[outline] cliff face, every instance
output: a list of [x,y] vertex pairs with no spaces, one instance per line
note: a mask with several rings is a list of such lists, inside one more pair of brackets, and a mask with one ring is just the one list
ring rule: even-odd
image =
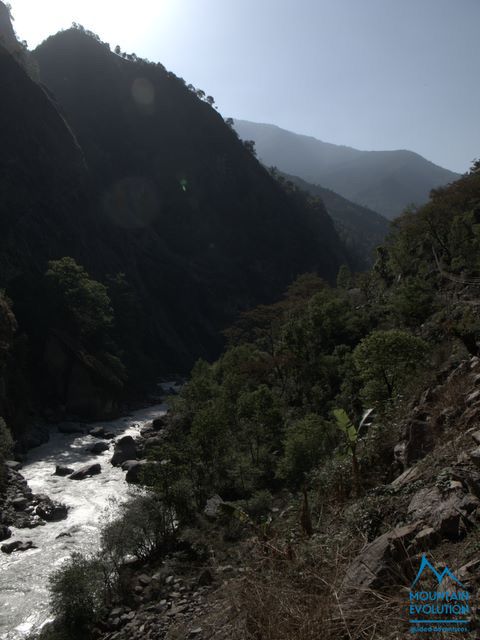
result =
[[[33,362],[42,362],[50,332],[45,320],[44,277],[48,261],[70,255],[96,279],[104,282],[117,274],[124,274],[136,322],[126,322],[123,307],[117,314],[115,341],[127,360],[137,363],[129,378],[133,382],[166,371],[186,371],[197,357],[213,357],[221,348],[220,330],[229,324],[240,309],[277,298],[293,278],[303,272],[317,270],[327,279],[333,280],[340,265],[348,260],[328,214],[320,205],[312,209],[300,198],[286,194],[249,152],[215,110],[185,87],[184,83],[159,65],[125,60],[109,51],[108,47],[78,30],[69,30],[48,40],[35,53],[44,86],[34,81],[5,47],[0,48],[1,135],[0,164],[0,287],[7,289],[22,333],[28,334]],[[45,388],[55,387],[45,380]]]

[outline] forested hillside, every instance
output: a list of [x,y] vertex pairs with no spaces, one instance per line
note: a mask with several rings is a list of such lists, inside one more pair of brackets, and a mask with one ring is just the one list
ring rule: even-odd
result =
[[241,309],[272,300],[300,273],[317,269],[328,281],[334,281],[339,265],[350,261],[323,206],[297,193],[287,194],[244,146],[207,99],[158,64],[119,55],[82,28],[74,28],[50,38],[34,53],[41,84],[30,78],[23,67],[3,49],[1,54],[2,128],[0,219],[0,278],[18,322],[18,338],[26,340],[22,355],[36,401],[51,408],[58,417],[64,410],[79,415],[106,415],[117,410],[120,390],[134,387],[138,393],[166,371],[186,372],[197,356],[212,357],[222,348],[221,332]]
[[[93,572],[117,571],[109,559],[121,550],[139,555],[146,535],[151,546],[130,582],[136,595],[130,601],[118,591],[119,602],[133,606],[135,614],[116,621],[101,611],[110,611],[109,592],[99,585],[94,608],[82,604],[76,612],[87,638],[96,617],[99,629],[116,629],[119,640],[146,628],[151,638],[194,628],[202,636],[244,638],[252,634],[268,640],[314,640],[320,624],[326,638],[390,638],[408,628],[403,598],[424,552],[438,553],[464,579],[469,591],[479,587],[473,567],[478,565],[478,449],[469,450],[480,436],[476,425],[480,409],[478,386],[480,324],[478,320],[480,177],[478,162],[470,173],[447,188],[436,190],[427,206],[399,217],[371,272],[354,276],[342,267],[336,289],[312,274],[299,277],[278,302],[243,313],[226,333],[230,345],[216,363],[196,362],[189,382],[172,402],[170,415],[146,428],[139,443],[144,456],[139,480],[151,488],[150,502],[132,501],[117,521],[105,529],[102,555],[82,561]],[[72,563],[52,579],[52,600],[58,614],[57,629],[72,627],[65,615],[69,601],[66,586],[75,573]],[[158,629],[150,607],[162,593],[167,600]],[[155,544],[151,538],[155,513],[163,533]],[[176,589],[185,584],[183,605],[177,608]],[[129,532],[126,546],[115,536]],[[168,524],[174,512],[180,528]],[[195,603],[207,597],[207,609]],[[163,578],[165,565],[173,578]]]

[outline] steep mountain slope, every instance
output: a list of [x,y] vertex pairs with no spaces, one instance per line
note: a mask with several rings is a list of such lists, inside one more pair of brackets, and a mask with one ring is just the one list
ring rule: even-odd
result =
[[[124,273],[136,320],[122,335],[117,326],[116,338],[119,355],[129,350],[133,333],[143,370],[133,372],[133,379],[149,371],[186,370],[198,356],[211,357],[221,348],[220,330],[232,321],[239,310],[278,295],[298,273],[315,270],[332,281],[340,264],[349,261],[329,217],[321,205],[310,209],[302,198],[286,194],[211,107],[184,86],[183,82],[159,65],[123,59],[81,30],[69,30],[49,39],[35,53],[47,91],[29,78],[24,69],[3,49],[0,56],[1,109],[0,192],[0,284],[11,298],[21,331],[26,331],[35,347],[33,360],[38,364],[47,335],[43,281],[48,261],[70,254],[97,280],[108,283],[108,276]],[[63,343],[84,362],[86,355],[66,339]]]
[[340,236],[351,253],[356,256],[360,264],[371,264],[375,248],[383,242],[388,232],[390,225],[388,220],[374,211],[350,201],[331,190],[307,182],[296,176],[280,173],[284,178],[291,181],[301,189],[322,200]]
[[411,203],[419,205],[427,201],[430,190],[458,179],[458,174],[435,165],[416,153],[404,150],[388,151],[362,151],[349,147],[330,144],[308,136],[296,134],[273,125],[236,120],[234,126],[242,139],[255,141],[259,158],[268,166],[276,166],[282,171],[298,176],[307,181],[331,189],[346,198],[376,211],[390,220],[397,216]]

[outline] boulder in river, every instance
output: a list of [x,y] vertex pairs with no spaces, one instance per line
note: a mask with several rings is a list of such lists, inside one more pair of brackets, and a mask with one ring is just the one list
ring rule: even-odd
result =
[[72,474],[74,470],[71,468],[59,465],[57,465],[55,469],[54,475],[62,476],[66,476]]
[[85,466],[72,473],[69,477],[71,479],[78,480],[82,480],[88,477],[102,473],[101,472],[101,465],[97,463],[95,464]]
[[6,539],[10,538],[12,534],[10,529],[5,525],[4,524],[0,524],[0,541],[6,540]]
[[18,461],[10,460],[4,461],[4,465],[9,469],[15,471],[19,471],[22,467],[22,463]]
[[101,453],[109,449],[109,445],[108,443],[99,441],[95,443],[89,447],[87,447],[87,451],[96,455]]
[[102,426],[98,426],[91,429],[90,429],[88,433],[93,436],[99,438],[104,438],[105,436],[105,428]]
[[132,436],[124,436],[117,441],[115,445],[114,454],[111,460],[112,466],[120,466],[124,462],[128,460],[133,460],[137,458],[137,448],[134,440]]
[[13,507],[15,511],[24,511],[26,507],[27,507],[29,502],[27,498],[24,496],[18,496],[11,500],[11,504]]
[[20,541],[13,541],[15,542],[8,543],[1,546],[0,549],[3,553],[10,554],[16,551],[25,551],[33,548],[37,548],[32,541],[28,541],[24,542]]
[[66,518],[68,513],[68,507],[60,503],[48,499],[40,502],[35,509],[35,513],[44,520],[48,522],[54,522],[59,521]]
[[122,469],[127,470],[126,477],[126,481],[129,483],[138,483],[143,469],[145,469],[146,465],[148,464],[146,460],[137,461],[135,460],[129,460],[122,465]]

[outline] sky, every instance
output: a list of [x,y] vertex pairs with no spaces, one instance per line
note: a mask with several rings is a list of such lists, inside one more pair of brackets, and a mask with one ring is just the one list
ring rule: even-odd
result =
[[164,64],[168,69],[214,97],[223,116],[273,124],[329,142],[365,149],[410,149],[447,168],[463,173],[480,154],[480,0],[134,0],[10,0],[16,33],[33,48],[45,38],[75,21],[82,24],[113,46],[119,44],[123,50]]

